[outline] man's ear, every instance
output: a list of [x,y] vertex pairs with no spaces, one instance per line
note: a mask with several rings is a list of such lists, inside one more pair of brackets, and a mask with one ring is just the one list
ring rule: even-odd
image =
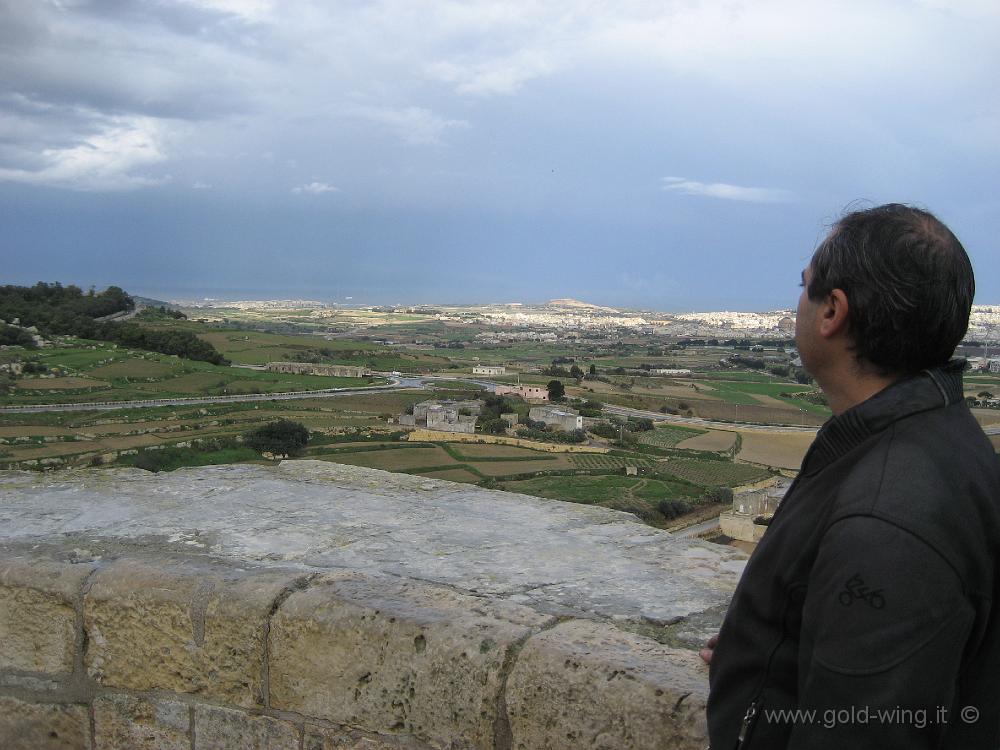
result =
[[831,338],[847,332],[849,320],[849,305],[846,295],[842,289],[832,289],[820,311],[820,334],[825,338]]

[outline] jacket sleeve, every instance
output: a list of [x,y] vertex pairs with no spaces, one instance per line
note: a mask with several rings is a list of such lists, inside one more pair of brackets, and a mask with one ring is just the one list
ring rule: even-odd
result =
[[922,539],[888,521],[869,516],[852,516],[835,522],[824,535],[808,584],[799,648],[799,717],[794,723],[788,748],[801,749],[936,748],[950,723],[964,720],[954,702],[964,645],[975,614],[958,576],[947,560]]

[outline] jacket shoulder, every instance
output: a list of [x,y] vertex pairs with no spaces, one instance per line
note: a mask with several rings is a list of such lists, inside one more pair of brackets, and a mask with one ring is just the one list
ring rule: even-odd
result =
[[1000,531],[1000,459],[964,403],[911,416],[893,424],[860,449],[856,459],[844,474],[830,519],[831,523],[851,515],[868,515],[888,521],[920,538],[952,562],[964,579],[972,564],[984,564],[994,554],[993,547]]

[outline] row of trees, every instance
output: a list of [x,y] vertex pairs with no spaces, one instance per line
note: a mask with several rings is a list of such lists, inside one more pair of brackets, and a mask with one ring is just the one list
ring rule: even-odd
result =
[[36,326],[43,331],[80,316],[87,318],[98,318],[134,309],[134,300],[118,286],[111,286],[99,294],[93,287],[86,292],[74,285],[64,286],[57,282],[52,284],[40,282],[31,287],[8,285],[0,287],[0,319],[10,322],[17,318],[25,326]]
[[[114,342],[125,346],[179,356],[220,365],[229,365],[228,361],[210,344],[201,340],[193,332],[173,329],[164,330],[144,327],[132,322],[117,322],[98,319],[134,309],[134,300],[119,287],[113,286],[98,294],[93,288],[84,293],[78,286],[40,283],[30,287],[23,287],[10,285],[0,287],[0,318],[8,322],[18,319],[21,326],[36,326],[41,333],[49,335],[69,335],[87,339]],[[5,324],[0,330],[0,343],[23,343],[27,332],[15,333],[21,329]],[[173,317],[177,316],[164,310],[164,314]]]

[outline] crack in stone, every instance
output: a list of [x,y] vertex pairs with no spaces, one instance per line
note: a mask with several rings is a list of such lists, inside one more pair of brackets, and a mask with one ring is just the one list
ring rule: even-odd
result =
[[305,590],[321,573],[313,573],[296,578],[288,585],[283,588],[276,596],[264,621],[263,628],[263,649],[262,682],[261,693],[258,697],[259,702],[266,708],[270,709],[270,674],[269,670],[270,658],[270,635],[271,623],[274,616],[287,599],[295,592]]

